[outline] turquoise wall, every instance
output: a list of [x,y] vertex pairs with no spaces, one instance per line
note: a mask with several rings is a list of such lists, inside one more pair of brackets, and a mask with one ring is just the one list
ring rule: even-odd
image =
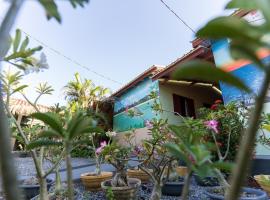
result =
[[[146,120],[150,120],[154,118],[159,118],[160,116],[153,112],[152,107],[154,100],[150,99],[149,95],[152,91],[156,92],[159,99],[159,92],[158,81],[153,81],[149,78],[147,78],[136,85],[132,88],[128,90],[123,94],[119,97],[116,98],[114,106],[113,126],[113,130],[117,132],[122,132],[132,130],[130,129],[144,128]],[[135,113],[134,117],[129,116],[127,112],[131,111]]]

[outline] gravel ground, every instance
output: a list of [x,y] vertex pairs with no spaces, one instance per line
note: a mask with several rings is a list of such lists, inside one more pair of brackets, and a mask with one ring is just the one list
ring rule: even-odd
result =
[[[100,191],[101,192],[93,192],[85,191],[84,186],[79,183],[75,185],[75,188],[78,193],[76,200],[102,200],[106,199],[105,196],[104,192]],[[193,179],[192,184],[190,190],[190,195],[189,199],[192,200],[209,200],[204,194],[204,188],[199,186],[198,187],[196,183]],[[139,200],[148,200],[150,197],[152,189],[152,184],[143,184],[141,188],[139,193],[140,195]],[[172,196],[167,196],[163,195],[161,199],[162,200],[178,200],[180,199],[179,195],[178,197]]]
[[[75,191],[77,195],[76,196],[76,200],[102,200],[106,199],[105,196],[104,192],[100,191],[101,192],[90,192],[85,190],[84,186],[80,183],[75,183],[74,186]],[[15,158],[17,168],[19,175],[24,176],[34,175],[35,173],[35,169],[32,158],[26,157],[28,158]],[[189,200],[210,200],[204,195],[205,187],[201,187],[197,185],[194,179],[193,178],[192,183],[190,189],[190,195]],[[150,196],[152,189],[152,185],[150,184],[144,184],[140,189],[139,195],[140,194],[139,200],[148,200]],[[73,167],[81,165],[89,164],[94,161],[89,160],[91,159],[79,158],[74,158],[73,157],[72,162]],[[162,196],[161,200],[179,200],[180,198],[181,197],[163,196]],[[45,168],[49,166],[49,162],[45,162],[44,165]],[[65,166],[64,161],[61,165],[62,170]],[[1,200],[1,196],[0,199]]]
[[[24,158],[15,158],[15,161],[17,169],[18,175],[23,176],[31,176],[36,174],[34,163],[32,158],[30,157],[26,157]],[[74,167],[89,164],[93,163],[93,160],[85,158],[72,158],[72,166]],[[44,161],[44,169],[48,169],[51,165],[49,161]],[[62,169],[66,168],[65,163],[63,160],[60,166],[60,169]]]

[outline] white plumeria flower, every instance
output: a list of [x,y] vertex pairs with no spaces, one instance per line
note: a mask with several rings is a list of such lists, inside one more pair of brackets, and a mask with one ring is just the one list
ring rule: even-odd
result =
[[36,65],[38,68],[43,69],[48,69],[49,68],[49,64],[48,66],[46,55],[42,52],[40,55],[40,59]]

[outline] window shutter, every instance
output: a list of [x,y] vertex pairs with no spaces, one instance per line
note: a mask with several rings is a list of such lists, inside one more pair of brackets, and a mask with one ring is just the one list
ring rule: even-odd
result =
[[181,114],[181,101],[180,96],[179,96],[175,94],[173,94],[173,98],[174,112],[176,112],[180,114]]
[[187,98],[186,101],[187,99],[187,109],[188,113],[186,114],[190,117],[192,117],[196,118],[195,110],[194,101],[195,100],[191,99]]

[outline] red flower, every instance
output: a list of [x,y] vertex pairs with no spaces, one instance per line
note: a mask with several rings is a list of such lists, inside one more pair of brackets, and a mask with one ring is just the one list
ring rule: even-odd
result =
[[217,100],[216,99],[215,104],[222,104],[222,100]]
[[216,110],[217,109],[217,105],[215,104],[213,104],[210,109],[212,110]]

